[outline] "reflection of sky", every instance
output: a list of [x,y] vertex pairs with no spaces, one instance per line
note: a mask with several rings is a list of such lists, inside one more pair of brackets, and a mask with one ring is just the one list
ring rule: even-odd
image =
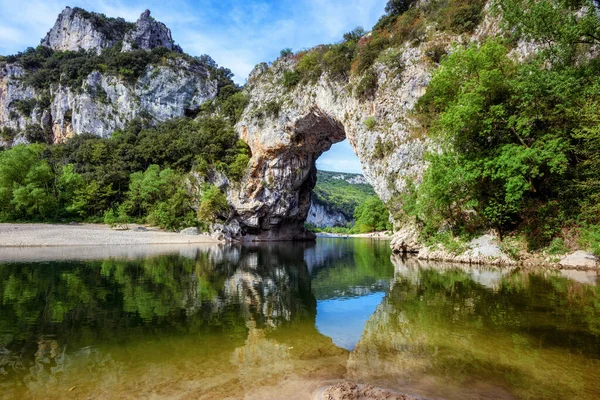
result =
[[316,327],[320,333],[332,338],[335,345],[352,351],[360,339],[367,321],[384,298],[385,293],[381,292],[371,294],[356,298],[338,299],[318,301],[317,306]]

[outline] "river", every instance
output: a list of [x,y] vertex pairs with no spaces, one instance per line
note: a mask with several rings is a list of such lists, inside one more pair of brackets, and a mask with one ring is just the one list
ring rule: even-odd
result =
[[420,262],[391,255],[388,242],[363,239],[318,239],[316,243],[154,247],[141,249],[20,249],[0,263],[0,398],[15,399],[115,398],[198,399],[310,399],[326,386],[346,379],[428,398],[467,399],[495,398],[518,399],[600,399],[600,281],[595,274],[576,271],[502,269]]

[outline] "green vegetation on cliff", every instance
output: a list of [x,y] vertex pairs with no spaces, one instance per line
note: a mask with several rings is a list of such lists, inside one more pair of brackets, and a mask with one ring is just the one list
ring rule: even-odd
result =
[[317,171],[317,183],[313,191],[312,198],[313,202],[322,206],[330,212],[343,214],[347,220],[354,220],[354,223],[346,227],[329,227],[320,229],[309,225],[312,230],[342,233],[362,233],[392,229],[389,222],[389,213],[385,206],[376,195],[371,185],[367,183],[361,175],[357,174],[323,171]]
[[348,220],[352,219],[357,206],[362,203],[368,198],[375,195],[373,188],[358,174],[343,173],[324,171],[317,171],[317,183],[313,191],[312,196],[313,202],[320,204],[335,212],[339,212],[345,215]]
[[[440,146],[441,151],[429,154],[429,167],[420,186],[404,199],[404,212],[418,219],[426,236],[433,236],[447,226],[456,235],[470,234],[487,229],[495,229],[501,236],[514,230],[524,234],[531,249],[546,246],[561,233],[562,227],[579,226],[584,232],[583,237],[594,243],[600,222],[600,158],[599,122],[600,108],[600,59],[588,56],[589,47],[600,44],[600,23],[593,2],[565,2],[557,0],[501,0],[498,5],[507,26],[516,31],[512,41],[491,38],[480,45],[457,46],[436,71],[425,95],[419,100],[416,116]],[[538,50],[527,62],[518,63],[509,54],[517,37],[540,43]],[[577,14],[583,3],[588,5],[587,11]]]
[[132,120],[125,129],[114,132],[111,138],[101,138],[91,135],[78,135],[61,144],[36,143],[16,146],[0,152],[0,221],[104,221],[113,225],[130,221],[148,222],[169,229],[200,224],[227,214],[228,210],[215,208],[208,214],[201,211],[206,209],[205,201],[213,204],[214,196],[197,196],[204,191],[212,193],[218,189],[202,185],[202,176],[222,172],[232,181],[238,181],[245,172],[249,159],[249,148],[238,139],[233,126],[246,103],[238,87],[228,77],[215,101],[204,105],[195,119],[184,117],[153,125],[140,119]]

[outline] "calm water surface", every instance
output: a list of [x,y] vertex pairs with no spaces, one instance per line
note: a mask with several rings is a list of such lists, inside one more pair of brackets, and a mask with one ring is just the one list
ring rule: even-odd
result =
[[597,276],[579,272],[528,272],[421,263],[392,256],[387,243],[359,239],[321,239],[315,244],[281,244],[165,250],[163,254],[138,252],[138,257],[78,261],[76,249],[59,261],[40,261],[0,262],[0,398],[136,398],[219,399],[224,398],[309,399],[324,386],[345,379],[381,386],[430,398],[600,399],[600,293]]

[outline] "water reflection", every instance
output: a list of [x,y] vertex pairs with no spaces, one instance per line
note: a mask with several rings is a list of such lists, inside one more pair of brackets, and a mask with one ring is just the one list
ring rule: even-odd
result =
[[386,242],[326,239],[313,244],[281,244],[242,246],[185,247],[159,255],[135,258],[133,250],[112,258],[83,261],[73,256],[63,261],[19,262],[0,264],[0,398],[161,397],[206,398],[307,398],[323,384],[346,378],[430,397],[459,398],[599,398],[600,390],[600,293],[595,275],[558,272],[530,272],[438,264],[424,264],[391,256]]

